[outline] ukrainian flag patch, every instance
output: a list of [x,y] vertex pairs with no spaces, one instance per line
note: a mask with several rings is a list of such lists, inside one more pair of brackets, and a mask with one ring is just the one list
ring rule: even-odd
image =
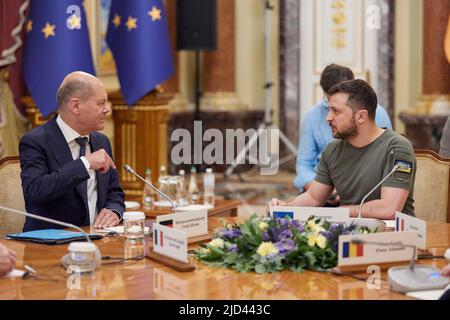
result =
[[397,170],[397,172],[401,172],[409,174],[413,173],[412,172],[412,162],[401,160],[396,160],[394,165],[399,165],[399,167]]

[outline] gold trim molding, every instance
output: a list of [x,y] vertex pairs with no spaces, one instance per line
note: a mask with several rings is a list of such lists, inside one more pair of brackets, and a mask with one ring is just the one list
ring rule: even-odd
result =
[[7,81],[9,79],[10,75],[7,69],[5,68],[0,68],[0,79],[4,81]]
[[200,103],[200,110],[203,111],[244,111],[248,109],[239,100],[235,92],[207,92],[203,94]]
[[139,105],[134,105],[130,107],[131,106],[125,105],[113,105],[113,110],[121,111],[125,110],[136,111],[153,111],[164,110],[168,109],[168,106],[166,105],[145,106]]
[[169,103],[171,111],[172,112],[182,112],[189,111],[189,102],[183,94],[179,93],[178,92],[175,96]]
[[[135,103],[133,104],[133,108],[140,106],[150,107],[168,105],[171,100],[175,97],[174,93],[161,92],[154,90],[145,96]],[[111,102],[114,106],[114,107],[119,106],[124,106],[128,108],[128,105],[124,99],[120,91],[112,91],[114,92],[108,93],[108,97]]]
[[415,113],[420,114],[443,115],[450,115],[450,95],[421,95],[418,100],[418,103]]
[[41,113],[36,104],[31,96],[26,96],[21,99],[21,101],[25,107],[26,114],[32,129],[41,125],[45,123],[57,113],[55,112],[51,113],[48,117],[43,117]]

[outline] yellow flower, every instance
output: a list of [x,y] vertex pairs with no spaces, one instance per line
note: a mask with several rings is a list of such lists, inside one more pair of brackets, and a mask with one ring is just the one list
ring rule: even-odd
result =
[[262,221],[258,224],[258,226],[260,230],[264,231],[268,228],[268,224],[266,222]]
[[200,251],[201,254],[209,254],[211,252],[209,248],[201,248]]
[[312,231],[317,234],[318,233],[325,230],[320,224],[316,224],[314,220],[309,220],[307,223],[307,225],[311,231]]
[[319,248],[323,249],[326,247],[327,239],[323,235],[313,234],[309,234],[308,237],[308,246],[312,247],[316,244]]
[[216,238],[209,242],[210,245],[218,248],[222,248],[224,247],[224,243],[223,239],[217,238]]
[[275,254],[277,254],[278,253],[278,249],[274,246],[272,242],[262,242],[258,248],[256,252],[261,256],[264,257],[268,255]]

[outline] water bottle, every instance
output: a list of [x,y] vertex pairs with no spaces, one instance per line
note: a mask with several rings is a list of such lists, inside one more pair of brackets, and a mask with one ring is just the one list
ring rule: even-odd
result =
[[136,211],[126,211],[123,215],[124,236],[126,240],[133,243],[136,242],[144,242],[145,220],[145,216],[144,212]]
[[177,189],[177,201],[179,206],[185,206],[189,204],[188,202],[186,189],[185,172],[184,170],[179,170],[179,177]]
[[[165,166],[163,164],[160,168],[159,174],[158,183],[161,184],[162,181],[164,183],[167,178],[167,171]],[[161,185],[159,185],[160,186],[161,188]]]
[[191,169],[191,173],[189,183],[188,189],[189,197],[190,197],[189,202],[193,204],[198,204],[199,200],[199,190],[197,180],[197,178],[196,169],[194,165]]
[[215,185],[215,177],[213,173],[211,168],[207,168],[205,173],[203,177],[204,193],[203,201],[205,205],[207,205],[211,207],[214,207],[215,199],[214,191]]
[[[159,190],[166,194],[167,194],[169,190],[167,189],[169,188],[168,183],[168,178],[166,168],[163,164],[160,168],[158,182],[158,186]],[[157,198],[158,196],[158,201],[166,201],[166,199],[160,195],[158,193]]]
[[[151,187],[144,184],[143,193],[143,201],[142,201],[144,209],[150,210],[153,206],[155,199],[155,192]],[[152,184],[151,175],[151,169],[147,168],[145,173],[145,177],[146,181]]]

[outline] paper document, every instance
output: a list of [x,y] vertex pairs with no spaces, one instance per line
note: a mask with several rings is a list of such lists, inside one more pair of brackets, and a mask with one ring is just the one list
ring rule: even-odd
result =
[[15,269],[12,270],[12,271],[5,276],[5,278],[9,278],[22,277],[25,273],[26,272],[21,270]]
[[444,289],[438,290],[415,291],[406,293],[407,296],[417,299],[424,300],[437,300],[443,295],[446,290],[450,289],[450,285],[446,285],[448,286]]
[[382,221],[386,224],[386,228],[392,229],[396,229],[395,228],[396,221],[394,220],[384,220]]
[[140,207],[140,203],[135,201],[125,201],[125,205],[126,209],[133,209],[138,208]]
[[[112,232],[110,231],[116,232],[119,234],[123,234],[124,232],[124,227],[122,226],[116,226],[114,227],[109,227],[102,229],[95,229],[95,232],[98,233],[105,233]],[[149,234],[150,232],[150,228],[148,227],[144,227],[144,232],[145,234]]]

